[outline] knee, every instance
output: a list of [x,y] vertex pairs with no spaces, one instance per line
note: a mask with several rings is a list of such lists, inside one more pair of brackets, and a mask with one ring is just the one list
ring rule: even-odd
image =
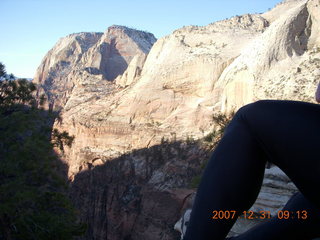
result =
[[247,104],[243,106],[238,109],[230,122],[229,122],[225,132],[226,133],[230,131],[230,129],[233,129],[232,126],[245,123],[245,126],[246,124],[251,122],[252,116],[255,118],[254,115],[261,110],[262,106],[265,102],[265,100],[261,100]]
[[238,109],[238,110],[236,113],[236,115],[244,117],[249,116],[247,115],[257,114],[260,112],[264,113],[266,109],[270,107],[269,106],[273,104],[274,100],[258,100],[258,101],[247,104]]
[[262,121],[262,123],[267,116],[271,113],[274,106],[274,100],[258,100],[258,101],[247,104],[239,108],[233,118],[233,121],[239,122],[245,122],[250,125],[255,124]]

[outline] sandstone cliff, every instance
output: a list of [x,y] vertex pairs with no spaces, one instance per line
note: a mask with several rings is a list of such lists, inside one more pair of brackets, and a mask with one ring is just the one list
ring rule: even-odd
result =
[[[290,0],[279,4],[273,9],[263,14],[248,14],[213,23],[203,27],[195,26],[184,27],[156,41],[154,35],[118,26],[111,27],[104,33],[84,33],[71,35],[59,41],[44,59],[37,72],[35,82],[41,85],[39,92],[47,94],[51,108],[61,109],[61,121],[56,121],[56,127],[67,131],[76,137],[72,149],[66,149],[65,160],[69,166],[69,176],[71,180],[76,179],[74,196],[83,193],[78,187],[90,178],[95,187],[90,191],[91,201],[84,199],[79,202],[79,206],[87,206],[83,213],[83,219],[97,218],[99,223],[90,229],[91,233],[99,239],[100,234],[108,234],[107,226],[119,223],[119,229],[131,229],[136,235],[135,228],[140,229],[143,223],[124,227],[125,219],[134,216],[142,217],[144,213],[123,215],[121,211],[105,211],[103,216],[99,216],[101,208],[111,208],[104,200],[110,197],[102,194],[107,189],[116,189],[109,192],[124,192],[132,188],[122,186],[123,182],[113,182],[100,171],[93,171],[99,166],[110,174],[107,169],[109,162],[125,153],[140,149],[147,149],[159,145],[163,139],[181,140],[200,139],[214,128],[211,119],[213,112],[228,112],[233,108],[237,109],[245,104],[261,99],[288,99],[314,102],[314,94],[317,84],[320,80],[320,23],[319,0]],[[149,186],[158,194],[178,186],[169,184],[165,189],[158,189],[153,181],[148,180],[158,178],[150,176],[138,184],[142,188]],[[260,196],[258,205],[275,209],[279,207],[278,203],[263,200],[267,194]],[[142,171],[139,160],[131,158],[130,171]],[[166,229],[163,225],[153,222],[151,232]],[[279,193],[276,187],[275,191],[265,188],[269,195],[267,200]],[[282,203],[287,199],[291,190],[291,184],[283,194]],[[156,239],[173,239],[173,233],[169,232]],[[161,168],[174,161],[169,157],[162,162]],[[183,178],[177,168],[177,174],[171,176],[177,181]],[[160,206],[154,206],[153,211],[159,213],[165,210]],[[142,209],[147,198],[142,195],[139,199]],[[142,238],[132,235],[130,239],[152,239],[146,236]],[[134,173],[130,178],[132,182],[138,181]],[[179,188],[186,187],[188,182],[184,180]],[[120,167],[119,174],[124,174],[125,167]],[[121,218],[111,216],[115,214],[121,214]],[[119,236],[113,239],[124,239]],[[152,163],[150,158],[147,165]],[[181,197],[177,204],[181,204]]]
[[75,176],[71,190],[71,197],[81,212],[81,218],[88,223],[88,231],[83,239],[108,239],[112,240],[135,239],[139,240],[158,239],[174,240],[179,238],[179,233],[174,231],[173,227],[186,203],[188,196],[192,194],[195,189],[186,189],[194,175],[200,173],[203,162],[209,157],[209,153],[195,142],[187,144],[183,142],[164,143],[145,149],[140,149],[111,160],[99,167],[94,159],[89,166],[90,171],[83,171]]
[[59,106],[63,106],[71,91],[74,85],[74,73],[76,72],[78,63],[80,62],[82,57],[88,50],[92,46],[99,40],[103,33],[79,33],[77,34],[72,34],[64,38],[61,38],[58,42],[47,54],[38,68],[33,81],[40,86],[38,89],[37,96],[45,94],[48,100],[47,103],[52,109],[53,105]]
[[[211,116],[214,111],[226,111],[260,99],[292,99],[312,101],[316,85],[319,80],[319,60],[317,26],[317,7],[314,7],[315,1],[288,1],[278,6],[264,17],[264,15],[250,15],[238,16],[203,27],[190,26],[177,30],[170,35],[160,39],[153,45],[144,63],[140,53],[132,57],[132,63],[122,75],[117,77],[115,81],[101,81],[104,75],[95,75],[87,71],[79,72],[76,84],[62,112],[62,122],[60,126],[76,136],[76,141],[67,158],[71,165],[70,175],[77,173],[83,159],[80,153],[87,152],[94,153],[100,158],[114,157],[129,150],[147,147],[158,144],[163,136],[170,139],[173,135],[178,139],[185,139],[190,136],[200,138],[212,129]],[[90,56],[95,55],[93,48],[88,51]],[[281,8],[281,15],[277,15],[277,8]],[[272,15],[276,19],[269,23]]]
[[140,73],[145,58],[152,45],[156,40],[153,34],[131,29],[124,27],[115,25],[108,28],[105,33],[82,33],[72,34],[66,37],[60,39],[58,43],[47,53],[37,71],[34,80],[40,87],[37,94],[39,96],[44,93],[48,99],[48,103],[53,109],[60,110],[63,108],[74,88],[80,88],[87,84],[87,79],[90,75],[91,79],[88,82],[93,85],[97,84],[102,80],[112,81],[117,77],[122,75],[132,60],[135,66],[131,66],[129,76],[127,73],[127,81],[129,81]]

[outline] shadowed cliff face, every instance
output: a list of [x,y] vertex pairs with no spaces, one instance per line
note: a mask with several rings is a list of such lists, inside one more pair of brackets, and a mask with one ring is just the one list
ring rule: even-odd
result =
[[81,209],[81,220],[88,224],[88,230],[85,237],[80,239],[100,239],[121,240],[126,239],[139,240],[156,239],[160,240],[179,239],[179,234],[173,230],[174,223],[179,219],[182,211],[186,206],[188,197],[194,190],[187,189],[192,177],[199,174],[201,170],[201,166],[208,157],[209,152],[195,143],[173,142],[155,146],[148,149],[137,150],[106,162],[99,166],[95,166],[100,159],[91,159],[91,156],[87,156],[90,163],[84,166],[84,170],[76,175],[71,188],[71,196],[77,208]]
[[[71,186],[70,195],[74,204],[80,211],[80,220],[88,224],[88,229],[84,237],[79,239],[144,240],[156,239],[163,240],[175,240],[180,239],[179,233],[173,230],[175,224],[185,210],[192,206],[196,190],[189,187],[194,177],[200,175],[211,153],[207,148],[196,142],[164,142],[163,144],[144,149],[137,150],[114,159],[104,160],[90,154],[85,155],[86,160],[81,167],[81,171],[75,176]],[[266,170],[261,191],[258,198],[250,210],[256,212],[269,210],[273,217],[281,209],[297,189],[287,176],[275,166]],[[238,235],[261,221],[239,219],[231,230],[230,235]]]

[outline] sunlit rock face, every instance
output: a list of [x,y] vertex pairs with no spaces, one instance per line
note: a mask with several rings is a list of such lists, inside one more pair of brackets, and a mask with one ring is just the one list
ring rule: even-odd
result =
[[[263,14],[237,16],[202,27],[192,26],[182,28],[158,40],[152,45],[154,38],[149,34],[121,27],[111,27],[101,37],[99,41],[86,51],[80,62],[85,67],[66,77],[74,79],[72,92],[58,91],[68,97],[61,113],[62,121],[57,127],[67,130],[77,137],[71,151],[67,152],[67,158],[70,163],[70,175],[77,173],[83,160],[82,156],[84,152],[105,159],[119,155],[127,151],[151,146],[160,143],[162,137],[168,138],[185,139],[189,137],[200,138],[208,133],[213,127],[211,116],[213,112],[227,112],[259,99],[292,99],[312,102],[316,85],[319,80],[319,62],[317,17],[318,11],[315,1],[287,1],[268,12]],[[112,61],[119,64],[120,58],[128,64],[120,72],[119,68],[114,68],[114,72],[108,70]],[[117,46],[112,52],[100,46]],[[117,32],[117,40],[112,40]]]
[[39,98],[43,94],[48,98],[47,107],[59,109],[63,106],[71,93],[75,83],[75,75],[82,57],[87,52],[89,48],[96,44],[101,37],[103,33],[78,33],[74,34],[71,34],[66,37],[60,39],[52,49],[46,54],[37,70],[36,74],[33,81],[39,86],[37,94]]
[[[48,107],[60,110],[60,119],[56,121],[55,127],[76,137],[71,149],[66,147],[64,158],[69,166],[69,177],[80,189],[84,181],[91,179],[97,185],[106,178],[99,172],[93,176],[92,170],[98,166],[107,167],[109,162],[124,154],[139,149],[149,149],[162,143],[167,139],[174,141],[200,139],[213,129],[212,114],[216,112],[227,113],[248,103],[263,99],[287,99],[313,102],[316,86],[320,79],[320,70],[319,0],[290,0],[280,4],[266,13],[237,16],[205,26],[190,26],[179,29],[167,36],[156,40],[152,34],[119,26],[112,26],[104,33],[87,33],[73,34],[60,40],[44,59],[39,68],[34,81],[40,85],[38,97],[44,92],[48,99]],[[267,205],[272,209],[277,209],[278,201],[268,201],[274,196],[283,193],[279,201],[284,204],[292,192],[291,184],[287,191],[281,190],[282,183],[274,182],[274,192],[270,187],[270,181],[274,180],[268,176],[265,181],[263,190],[256,207]],[[99,219],[99,211],[93,206],[104,206],[104,197],[99,195],[82,215],[84,219],[90,215],[98,219],[98,228],[106,234],[108,224]],[[156,188],[155,181],[160,175],[155,174],[147,185],[157,193],[161,193],[165,190]],[[143,171],[138,159],[133,157],[130,168],[139,172]],[[108,181],[103,186],[107,188],[117,188],[123,183]],[[179,181],[181,174],[172,174],[172,180]],[[117,216],[111,221],[120,223],[124,218]],[[160,164],[171,164],[173,160],[169,157]],[[115,173],[123,174],[124,168],[114,169]],[[169,238],[162,237],[158,239],[170,239],[174,235],[167,229]],[[187,180],[183,182],[178,188],[187,187]],[[161,224],[156,231],[166,231]],[[166,191],[177,186],[168,184]],[[160,206],[153,211],[166,211]],[[152,165],[152,159],[148,159],[146,166]],[[129,210],[127,217],[131,219],[133,213]],[[141,228],[139,224],[131,229]],[[190,172],[191,177],[197,172]],[[131,239],[139,239],[138,235]]]
[[33,81],[40,86],[37,95],[45,94],[48,100],[47,103],[52,108],[59,110],[63,108],[74,88],[85,83],[87,78],[90,77],[97,81],[112,81],[121,76],[126,70],[133,59],[126,81],[130,81],[139,74],[146,56],[152,45],[156,40],[152,34],[127,28],[128,27],[118,26],[115,25],[108,28],[105,33],[80,33],[72,34],[60,39],[56,45],[47,53],[37,71]]

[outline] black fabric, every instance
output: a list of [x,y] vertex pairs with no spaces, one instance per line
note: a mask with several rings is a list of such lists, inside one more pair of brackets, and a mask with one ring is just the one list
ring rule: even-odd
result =
[[236,219],[228,219],[212,220],[213,211],[235,211],[239,213],[249,209],[255,201],[261,188],[266,162],[274,163],[284,171],[298,188],[300,192],[292,197],[284,209],[308,209],[308,216],[307,220],[288,219],[282,220],[274,218],[261,224],[233,239],[239,240],[246,239],[309,239],[320,235],[320,150],[319,146],[320,130],[320,105],[305,102],[285,100],[262,100],[246,105],[239,109],[227,128],[222,139],[213,153],[205,170],[198,189],[186,234],[183,240],[224,240]]

